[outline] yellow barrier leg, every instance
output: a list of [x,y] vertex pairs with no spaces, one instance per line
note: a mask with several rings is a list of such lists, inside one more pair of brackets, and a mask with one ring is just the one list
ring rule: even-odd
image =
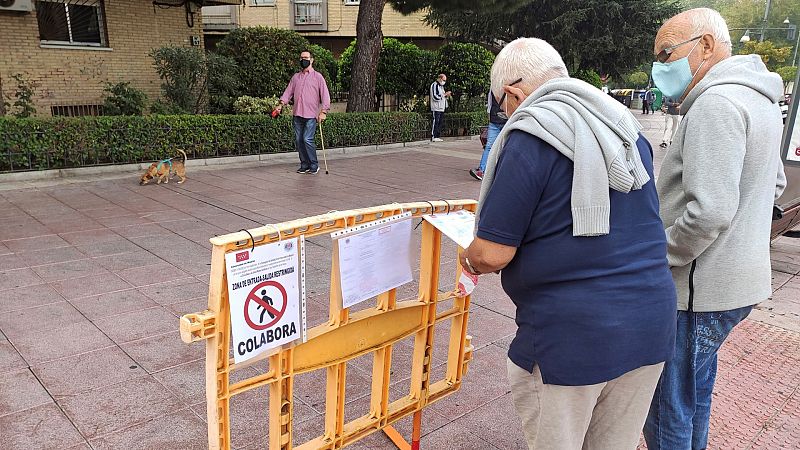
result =
[[419,410],[414,413],[413,417],[412,442],[409,444],[393,426],[386,426],[383,430],[386,435],[395,445],[400,450],[420,450],[421,426],[421,410]]

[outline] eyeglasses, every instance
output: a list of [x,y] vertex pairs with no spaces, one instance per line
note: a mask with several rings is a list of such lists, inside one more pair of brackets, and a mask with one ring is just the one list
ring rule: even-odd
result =
[[661,63],[665,63],[671,56],[674,51],[679,47],[686,44],[702,38],[703,34],[695,37],[664,49],[656,55],[656,60]]
[[[497,113],[497,117],[504,120],[508,120],[508,117],[504,110],[503,112],[502,110]],[[503,102],[506,98],[506,93],[505,91],[498,102],[498,103],[502,109]],[[523,81],[523,80],[524,79],[520,78],[515,81],[507,85],[508,86],[513,86]]]

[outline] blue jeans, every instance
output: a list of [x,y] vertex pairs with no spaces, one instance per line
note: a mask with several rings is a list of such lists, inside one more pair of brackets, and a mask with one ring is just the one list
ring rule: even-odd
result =
[[712,394],[716,376],[718,351],[732,329],[748,315],[753,307],[748,306],[734,310],[717,312],[696,312],[678,311],[677,321],[676,350],[674,358],[666,363],[655,392],[644,428],[644,436],[649,450],[701,450],[707,447],[708,433]]
[[315,118],[306,118],[295,116],[293,118],[293,124],[295,135],[295,145],[298,152],[301,164],[301,169],[306,169],[317,170],[318,164],[314,139],[317,122]]
[[496,124],[490,122],[488,126],[487,142],[485,147],[478,167],[481,171],[485,171],[489,153],[491,149],[493,144],[503,127],[503,124]]

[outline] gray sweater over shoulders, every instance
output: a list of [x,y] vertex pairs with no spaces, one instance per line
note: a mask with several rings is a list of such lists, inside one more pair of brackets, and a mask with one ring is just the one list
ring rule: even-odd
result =
[[678,128],[673,144],[664,159],[657,183],[660,200],[660,213],[666,229],[669,262],[678,293],[678,309],[701,312],[729,310],[758,303],[771,296],[770,236],[772,205],[786,185],[779,151],[782,131],[781,115],[777,102],[784,90],[779,75],[768,72],[758,55],[730,57],[715,65],[689,93],[682,104],[681,111],[685,116]]

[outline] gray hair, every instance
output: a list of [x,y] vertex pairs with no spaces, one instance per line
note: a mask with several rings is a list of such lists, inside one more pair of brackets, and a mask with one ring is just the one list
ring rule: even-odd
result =
[[503,86],[508,85],[521,78],[523,80],[516,85],[524,85],[535,89],[550,79],[569,77],[568,72],[561,56],[550,44],[543,40],[535,38],[518,38],[505,46],[496,57],[491,69],[491,89],[496,98],[501,98],[503,91]]
[[709,34],[713,35],[717,43],[722,44],[728,55],[730,55],[732,50],[731,40],[728,26],[725,20],[718,11],[708,8],[696,8],[687,11],[692,27],[692,37],[704,34]]

